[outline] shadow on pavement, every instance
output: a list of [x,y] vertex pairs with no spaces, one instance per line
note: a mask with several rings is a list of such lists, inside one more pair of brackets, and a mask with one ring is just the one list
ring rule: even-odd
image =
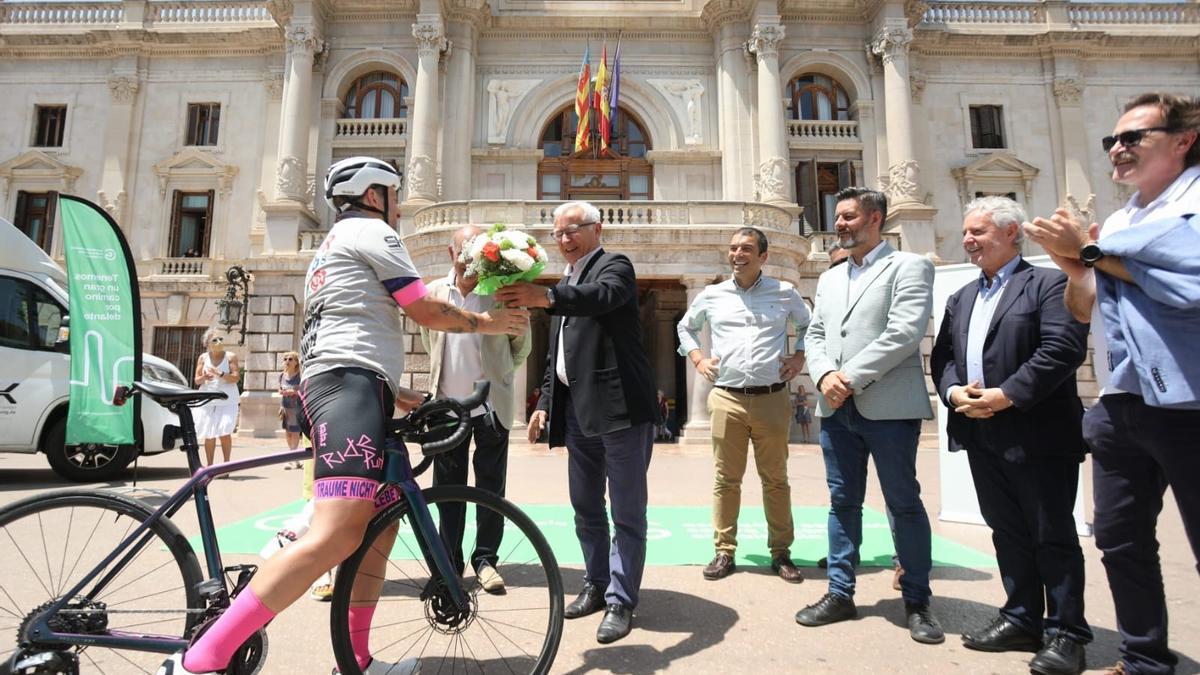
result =
[[[997,615],[998,607],[964,599],[934,596],[931,606],[934,614],[942,625],[947,637],[947,642],[957,643],[961,633],[987,625]],[[1114,630],[1100,627],[1091,623],[1094,640],[1087,648],[1087,657],[1089,668],[1108,668],[1119,660],[1120,634]],[[900,629],[907,630],[903,599],[895,598],[880,601],[870,606],[858,606],[860,616],[881,616]],[[1178,673],[1200,673],[1200,663],[1179,651],[1180,640],[1173,641],[1173,650],[1179,657],[1179,663],[1176,669]]]
[[[675,660],[696,654],[723,641],[726,634],[738,619],[738,612],[726,606],[697,596],[661,589],[647,589],[642,591],[633,625],[634,635],[639,631],[687,634],[683,640],[665,649],[645,645],[617,643],[611,646],[588,649],[582,654],[583,665],[566,673],[572,675],[592,672],[605,672],[620,675],[646,675],[667,670]],[[574,598],[569,592],[568,601]]]
[[[52,490],[85,487],[104,489],[125,487],[134,485],[134,475],[131,469],[120,479],[99,483],[77,483],[65,480],[49,469],[0,469],[0,493],[10,491],[27,491],[33,489],[43,489]],[[181,467],[142,467],[137,470],[137,482],[177,479],[185,479],[190,476],[185,465]]]

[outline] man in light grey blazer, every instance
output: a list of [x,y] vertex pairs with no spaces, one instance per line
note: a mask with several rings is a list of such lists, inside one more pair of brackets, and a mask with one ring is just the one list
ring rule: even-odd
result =
[[[459,445],[435,457],[434,485],[462,485],[467,483],[469,447],[473,436],[475,447],[473,462],[476,486],[503,497],[505,493],[509,429],[514,418],[513,374],[523,364],[531,349],[529,327],[518,336],[446,333],[421,326],[421,339],[430,357],[430,391],[439,397],[463,398],[471,393],[475,381],[485,379],[491,384],[487,403],[471,412],[472,434]],[[488,311],[497,303],[493,298],[473,293],[478,278],[465,276],[466,263],[459,259],[462,249],[482,230],[468,225],[456,232],[448,251],[453,265],[448,275],[429,284],[429,296],[471,311]],[[505,591],[504,581],[495,568],[503,531],[503,521],[495,514],[481,510],[477,517],[476,543],[468,558],[484,591],[497,594]],[[466,514],[462,507],[443,504],[440,509],[440,531],[451,545],[450,552],[460,572],[465,566],[462,545]]]
[[806,338],[809,370],[820,391],[816,415],[822,419],[820,436],[831,499],[829,521],[828,592],[822,599],[798,612],[795,620],[803,626],[820,626],[856,617],[855,574],[862,537],[862,513],[869,456],[874,460],[887,506],[893,514],[897,555],[905,571],[900,580],[910,634],[918,642],[933,644],[944,642],[943,630],[930,612],[931,531],[916,475],[915,459],[922,420],[932,417],[919,348],[931,315],[934,267],[927,258],[894,249],[882,239],[881,229],[887,215],[887,199],[881,192],[855,187],[837,193],[836,226],[840,246],[850,251],[849,263],[827,270],[819,279],[812,318]]

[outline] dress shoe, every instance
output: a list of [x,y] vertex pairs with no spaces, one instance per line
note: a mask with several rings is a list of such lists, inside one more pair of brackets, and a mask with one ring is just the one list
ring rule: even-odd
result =
[[1031,672],[1040,675],[1078,675],[1086,669],[1085,645],[1062,633],[1058,633],[1051,638],[1044,648],[1039,651],[1029,664]]
[[564,611],[564,617],[568,619],[574,619],[595,613],[605,607],[604,591],[591,583],[586,583],[574,601],[567,605]]
[[857,617],[857,610],[852,598],[832,593],[826,593],[818,602],[808,606],[801,610],[795,615],[795,619],[798,624],[811,627],[821,626],[855,618]]
[[803,582],[804,578],[802,574],[790,558],[786,556],[779,556],[772,559],[771,566],[772,570],[782,579],[787,582],[797,584]]
[[962,638],[965,647],[975,650],[989,652],[1023,651],[1036,652],[1042,648],[1041,639],[1017,626],[1003,616],[998,616],[986,627],[979,631],[972,633],[963,633]]
[[606,644],[619,640],[630,633],[632,625],[632,608],[618,603],[608,604],[604,616],[597,630],[596,638],[599,643]]
[[939,644],[945,641],[943,629],[931,612],[928,605],[915,605],[906,603],[905,607],[908,627],[913,640],[924,644]]
[[733,573],[736,569],[736,565],[732,557],[729,553],[719,552],[709,564],[703,569],[703,577],[708,580],[719,580]]

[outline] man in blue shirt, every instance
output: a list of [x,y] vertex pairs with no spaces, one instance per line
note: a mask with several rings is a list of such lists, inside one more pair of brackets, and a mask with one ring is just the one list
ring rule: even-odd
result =
[[1126,207],[1106,220],[1103,230],[1093,223],[1086,231],[1063,210],[1025,225],[1028,235],[1044,247],[1068,277],[1065,300],[1077,319],[1092,321],[1094,339],[1105,338],[1107,359],[1097,359],[1098,376],[1107,365],[1108,381],[1098,402],[1084,416],[1084,436],[1094,458],[1095,542],[1102,552],[1121,635],[1121,660],[1111,672],[1172,675],[1179,660],[1168,648],[1167,613],[1155,528],[1167,485],[1171,486],[1195,558],[1200,561],[1200,459],[1194,440],[1200,436],[1200,360],[1195,357],[1200,338],[1200,206],[1200,98],[1151,93],[1135,97],[1102,144],[1113,166],[1113,181],[1138,188]]
[[[704,579],[720,580],[734,571],[742,480],[746,467],[749,442],[753,442],[756,466],[761,479],[772,569],[785,581],[798,584],[804,579],[789,556],[794,534],[787,469],[788,445],[792,407],[786,383],[799,374],[804,362],[803,334],[808,325],[811,313],[792,284],[766,276],[761,270],[768,258],[768,242],[764,232],[748,226],[735,232],[728,247],[732,278],[702,290],[677,326],[681,354],[687,356],[699,373],[715,385],[707,400],[711,412],[715,470],[713,512],[715,557],[703,571]],[[711,330],[712,354],[703,354],[698,335],[706,322]],[[799,335],[794,352],[788,348],[788,325],[794,326]]]

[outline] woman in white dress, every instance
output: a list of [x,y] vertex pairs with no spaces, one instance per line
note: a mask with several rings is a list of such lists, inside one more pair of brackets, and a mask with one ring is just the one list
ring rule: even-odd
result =
[[239,399],[237,384],[240,375],[237,357],[225,350],[223,337],[218,335],[215,328],[206,332],[204,339],[207,349],[198,356],[194,378],[197,387],[201,390],[225,392],[227,399],[210,403],[193,410],[197,439],[203,441],[208,465],[214,464],[216,440],[220,439],[224,463],[230,461],[233,431],[237,422]]

